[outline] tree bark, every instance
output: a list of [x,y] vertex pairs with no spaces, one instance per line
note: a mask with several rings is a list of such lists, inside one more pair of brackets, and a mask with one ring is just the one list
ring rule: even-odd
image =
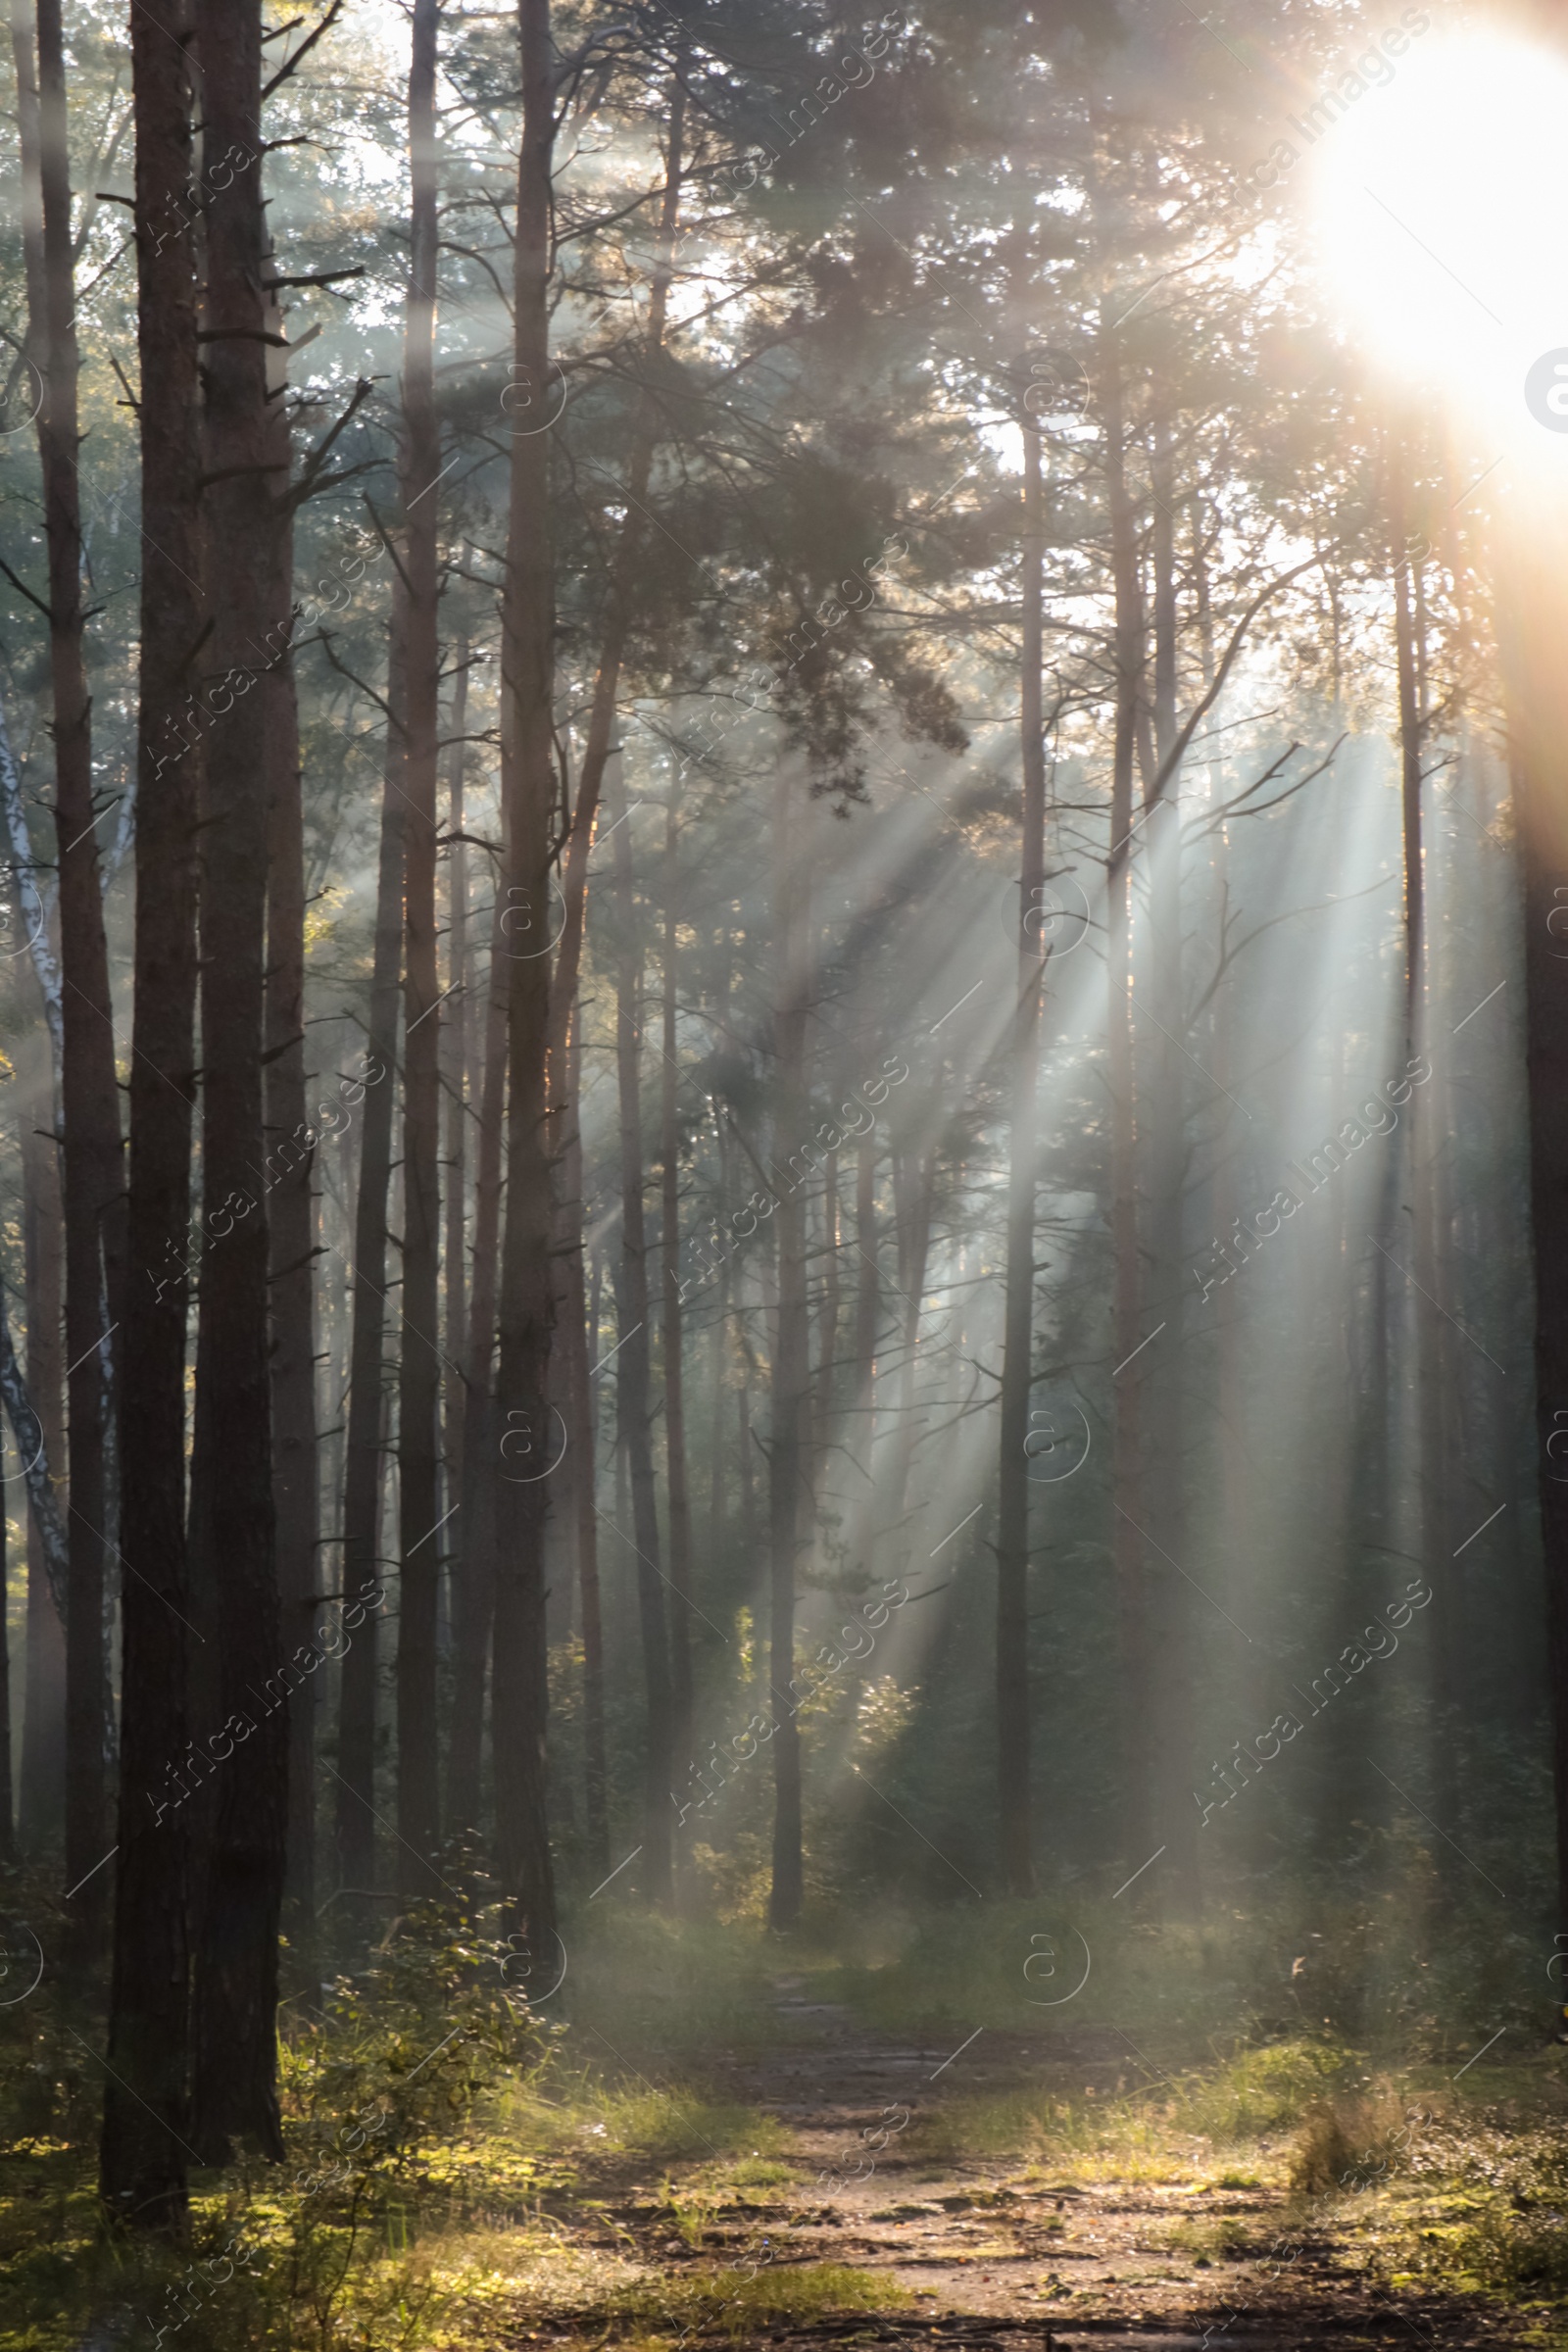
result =
[[[227,2161],[230,2132],[250,2132],[272,2159],[283,2156],[276,2091],[278,1933],[287,1829],[288,1703],[281,1648],[270,1437],[268,1209],[263,1176],[269,773],[265,734],[267,638],[277,560],[277,515],[267,470],[271,445],[265,341],[267,246],[257,141],[261,110],[261,0],[195,0],[205,156],[254,159],[204,210],[207,270],[204,353],[208,645],[204,659],[213,675],[200,878],[204,1241],[199,1300],[192,1489],[193,1566],[219,1638],[219,1712],[256,1719],[217,1780],[194,1977],[192,2133],[206,2162]],[[260,678],[262,710],[246,707]]]
[[[589,858],[608,762],[620,749],[613,741],[621,673],[639,588],[639,558],[647,527],[646,506],[660,420],[652,379],[662,349],[680,204],[685,95],[679,70],[671,82],[666,173],[645,341],[645,378],[634,421],[624,514],[611,566],[610,592],[579,782],[564,849],[563,868],[564,922],[551,991],[549,1057],[553,1149],[564,1173],[558,1212],[560,1262],[558,1310],[565,1321],[566,1396],[577,1453],[570,1479],[584,1633],[587,1813],[590,1847],[608,1838],[602,1665],[593,1460],[590,1448],[587,1372],[577,1386],[576,1360],[581,1348],[584,1281],[581,1164],[576,1083],[568,1068],[568,1024],[572,1033],[570,1063],[580,1062],[577,996],[585,928]],[[667,1783],[658,1801],[667,1806]]]
[[[20,1834],[24,1850],[32,1856],[56,1842],[64,1824],[66,1753],[66,1644],[64,1620],[51,1588],[44,1532],[32,1510],[26,1516],[27,1592],[24,1700],[20,1796]],[[30,1096],[21,1109],[27,1385],[50,1463],[58,1465],[65,1459],[64,1362],[62,1332],[64,1243],[58,1148],[53,1137],[39,1132]]]
[[813,1409],[813,1427],[822,1443],[826,1443],[834,1427],[837,1385],[837,1350],[841,1301],[840,1255],[841,1247],[840,1216],[839,1159],[837,1149],[829,1150],[823,1176],[822,1220],[824,1263],[823,1291],[817,1337],[817,1358]]
[[552,993],[551,1067],[563,1067],[567,1025],[575,1003],[585,926],[587,866],[608,760],[618,748],[612,741],[621,671],[631,623],[640,591],[638,561],[647,527],[646,505],[658,433],[659,412],[652,381],[662,351],[681,202],[685,91],[679,70],[670,84],[667,160],[657,253],[649,290],[649,317],[644,355],[645,379],[633,428],[624,514],[612,565],[608,612],[592,700],[580,778],[564,852],[563,886],[564,914]]
[[894,1152],[892,1163],[896,1217],[899,1289],[902,1295],[902,1343],[896,1402],[893,1407],[891,1462],[884,1476],[888,1552],[892,1574],[903,1577],[908,1573],[912,1531],[906,1510],[909,1472],[920,1426],[915,1419],[919,1330],[940,1144],[941,1113],[937,1106],[932,1121],[939,1134],[924,1153]]
[[432,390],[437,256],[437,160],[434,108],[439,0],[415,0],[408,107],[412,187],[412,256],[406,307],[401,465],[408,578],[407,754],[405,768],[404,1174],[403,1275],[399,1418],[400,1610],[397,1658],[399,1880],[406,1897],[429,1892],[428,1857],[439,1843],[436,1726],[436,1628],[439,1586],[439,1272],[440,1031],[436,894],[439,644],[437,520],[440,439]]
[[1182,943],[1182,828],[1179,768],[1169,776],[1156,802],[1147,796],[1177,741],[1177,617],[1174,550],[1175,490],[1166,418],[1157,414],[1152,426],[1153,763],[1146,779],[1144,837],[1149,867],[1149,983],[1152,1004],[1160,1008],[1149,1047],[1147,1298],[1152,1340],[1135,1367],[1152,1366],[1141,1399],[1144,1446],[1141,1525],[1150,1530],[1157,1499],[1160,1549],[1147,1565],[1151,1641],[1161,1662],[1153,1699],[1155,1830],[1166,1845],[1176,1907],[1185,1917],[1197,1917],[1200,1904],[1193,1765],[1190,1590],[1171,1563],[1183,1558],[1185,1442],[1183,1205],[1188,1170],[1185,1135],[1185,1004]]
[[[625,510],[611,570],[610,595],[579,782],[564,849],[563,871],[564,922],[551,991],[549,1051],[551,1112],[558,1124],[555,1146],[564,1167],[581,1166],[576,1085],[566,1080],[568,1024],[574,1026],[586,918],[587,867],[609,760],[619,751],[613,739],[621,672],[638,590],[638,559],[647,527],[646,506],[658,430],[658,411],[651,381],[645,381],[634,423]],[[608,1837],[602,1661],[592,1459],[580,1458],[588,1427],[586,1378],[571,1411],[579,1452],[572,1478],[585,1643],[588,1826],[591,1845]],[[679,72],[671,82],[666,175],[645,343],[645,366],[652,374],[662,349],[680,207],[685,92]],[[558,1304],[574,1332],[581,1329],[583,1307],[581,1187],[567,1177],[561,1204],[562,1296]],[[658,1879],[658,1838],[667,1836],[667,1771],[650,1867]],[[572,1383],[576,1339],[567,1337],[567,1382]],[[624,1428],[624,1402],[617,1388],[617,1428]],[[644,1611],[645,1663],[650,1630]]]
[[1555,1792],[1558,1927],[1568,1935],[1568,671],[1562,660],[1565,604],[1557,555],[1565,520],[1565,501],[1538,501],[1517,525],[1505,580],[1504,642],[1509,698],[1510,760],[1518,820],[1525,921],[1526,1032],[1532,1225],[1534,1242],[1536,1402]]
[[643,969],[624,792],[618,769],[612,802],[617,894],[616,1044],[622,1221],[620,1273],[615,1288],[620,1326],[616,1358],[616,1420],[629,1467],[639,1614],[647,1703],[642,1882],[652,1901],[665,1907],[672,1899],[672,1792],[674,1772],[686,1761],[675,1750],[674,1702],[650,1423],[651,1395],[650,1292],[644,1198],[640,1003]]
[[680,1293],[679,1158],[676,990],[678,961],[677,781],[671,780],[666,813],[664,872],[661,1223],[663,1303],[662,1348],[670,1577],[671,1741],[674,1761],[690,1755],[693,1736],[692,1612],[691,1608],[692,1538],[684,1412],[683,1315]]
[[[66,1250],[66,1348],[68,1367],[71,1585],[67,1630],[66,1885],[75,1886],[102,1857],[107,1841],[110,1699],[104,1625],[104,1588],[111,1497],[105,1476],[110,1401],[105,1353],[123,1305],[124,1183],[111,996],[93,800],[90,707],[83,659],[82,553],[78,474],[77,353],[63,26],[60,0],[37,0],[39,180],[41,193],[44,318],[29,324],[29,339],[41,361],[45,392],[37,419],[49,574],[50,641],[62,995],[61,1093]],[[72,1946],[79,1957],[96,1948],[103,1936],[110,1881],[101,1874],[82,1886],[72,1911]]]
[[[282,650],[257,689],[267,749],[270,815],[267,931],[266,1085],[271,1355],[272,1471],[276,1517],[276,1564],[284,1652],[313,1642],[318,1597],[318,1466],[317,1439],[314,1262],[318,1252],[314,1192],[316,1131],[309,1119],[305,1045],[305,871],[298,705],[292,661],[293,517],[288,492],[292,439],[285,406],[286,355],[273,351],[270,363],[270,457],[278,498],[268,643]],[[294,1910],[291,1936],[305,1937],[316,1910],[315,1737],[318,1697],[314,1679],[295,1691],[289,1710],[285,1892]],[[283,331],[275,300],[267,309],[270,331]]]
[[879,1308],[878,1225],[876,1202],[876,1172],[879,1151],[874,1124],[857,1141],[856,1228],[858,1266],[853,1346],[854,1383],[852,1394],[859,1424],[854,1432],[854,1442],[860,1449],[862,1467],[869,1468],[874,1432],[877,1333]]
[[1126,437],[1121,357],[1112,328],[1102,325],[1102,391],[1114,597],[1115,705],[1107,887],[1108,1071],[1112,1124],[1110,1184],[1113,1267],[1112,1352],[1115,1369],[1112,1448],[1112,1554],[1121,1645],[1125,1849],[1129,1855],[1147,1850],[1152,1814],[1149,1714],[1150,1675],[1147,1576],[1141,1528],[1142,1375],[1138,1358],[1142,1295],[1137,1207],[1137,1136],[1132,1018],[1131,852],[1133,772],[1145,655],[1143,600],[1137,560],[1136,517],[1126,481]]
[[[748,1565],[757,1557],[758,1538],[750,1378],[753,1365],[743,1327],[741,1335],[742,1367],[737,1396],[737,1434],[742,1549]],[[737,1269],[734,1280],[735,1312],[738,1318],[744,1319],[743,1270]],[[761,1629],[760,1621],[756,1629],[759,1657],[762,1654]]]
[[[574,1205],[577,1246],[564,1254],[566,1395],[576,1457],[572,1482],[584,1667],[585,1808],[589,1861],[600,1875],[609,1867],[608,1781],[602,1600],[598,1562],[596,1490],[597,1448],[591,1376],[589,1347],[583,1266],[583,1157],[575,1106],[581,1098],[581,1005],[574,1012],[568,1048],[567,1084],[571,1095],[570,1140],[564,1168],[565,1199]],[[593,1340],[597,1335],[597,1282]]]
[[[0,1506],[0,1862],[11,1866],[17,1857],[12,1762],[11,1663],[9,1641],[9,1610],[4,1604],[8,1595],[7,1514]],[[4,1435],[0,1435],[0,1455],[3,1455]]]
[[40,114],[34,11],[28,0],[11,0],[11,30],[17,96],[19,184],[18,209],[22,233],[26,312],[24,356],[42,373],[47,314],[45,282]]
[[1045,760],[1043,699],[1043,577],[1045,517],[1039,431],[1027,425],[1023,431],[1024,463],[1022,597],[1023,626],[1020,709],[1022,791],[1017,991],[1012,1039],[1012,1084],[1001,1403],[996,1667],[1000,1848],[1004,1885],[1009,1895],[1029,1895],[1034,1888],[1028,1665],[1028,1601],[1030,1465],[1036,1190],[1038,1153],[1037,1103],[1042,1000],[1049,948],[1045,936]]
[[[547,1809],[547,1666],[544,1571],[548,1467],[552,1458],[548,1373],[553,1303],[551,1181],[546,1127],[550,984],[547,920],[556,781],[553,752],[555,606],[549,508],[549,432],[515,432],[511,466],[507,575],[503,604],[503,690],[513,704],[512,724],[503,731],[503,794],[510,809],[505,928],[509,957],[508,1025],[507,1199],[499,1310],[497,1545],[492,1733],[496,1782],[498,1873],[513,1916],[530,1935],[554,1935],[556,1907]],[[515,379],[543,401],[548,381],[555,68],[548,0],[519,0],[523,118],[514,239],[514,358]]]
[[[379,843],[362,1141],[354,1229],[353,1296],[343,1537],[342,1590],[358,1598],[376,1591],[380,1562],[379,1522],[385,1441],[384,1346],[389,1196],[402,939],[402,894],[404,812],[406,595],[401,574],[394,574],[386,688],[389,713]],[[374,1884],[374,1780],[378,1671],[377,1619],[368,1613],[353,1645],[344,1654],[340,1693],[335,1837],[339,1886],[364,1891]]]
[[[712,1575],[724,1553],[726,1539],[725,1490],[726,1451],[725,1409],[729,1356],[729,1328],[733,1295],[732,1264],[727,1255],[719,1273],[710,1333],[710,1488],[708,1521],[708,1551]],[[728,1200],[726,1140],[721,1128],[717,1138],[718,1200]]]
[[[778,1253],[778,1312],[772,1382],[768,1489],[770,1627],[768,1667],[774,1717],[774,1810],[768,1924],[780,1930],[797,1924],[804,1897],[801,1752],[793,1692],[794,1634],[802,1478],[801,1419],[808,1403],[809,1374],[804,1193],[798,1185],[787,1188],[775,1209]],[[775,1131],[789,1153],[806,1140],[805,1054],[808,1000],[808,882],[795,828],[793,778],[788,764],[781,764],[774,789],[773,823],[774,952],[778,994],[772,1023],[777,1087]]]
[[[732,1261],[726,1253],[720,1269],[710,1327],[711,1419],[710,1448],[710,1486],[708,1519],[708,1552],[713,1574],[725,1546],[725,1455],[724,1409],[729,1352],[729,1329],[733,1291]],[[729,921],[721,920],[717,928],[717,966],[713,1011],[714,1033],[721,1035],[728,1022],[731,964]],[[728,1139],[722,1123],[716,1120],[717,1200],[728,1200]]]
[[[1439,1817],[1461,1835],[1460,1810],[1467,1780],[1468,1720],[1457,1702],[1463,1645],[1465,1579],[1472,1563],[1455,1567],[1447,1505],[1449,1460],[1446,1427],[1447,1353],[1444,1344],[1442,1297],[1447,1271],[1439,1264],[1437,1171],[1441,1089],[1428,1085],[1412,1097],[1402,1151],[1403,1171],[1408,1179],[1414,1264],[1408,1270],[1413,1301],[1419,1487],[1414,1521],[1423,1565],[1441,1575],[1446,1605],[1435,1621],[1432,1643],[1435,1723],[1426,1755]],[[1407,1063],[1424,1051],[1429,1035],[1429,962],[1421,757],[1425,729],[1425,618],[1413,591],[1401,452],[1395,449],[1392,527],[1400,752],[1404,929],[1401,1045]],[[1459,1858],[1446,1838],[1434,1854],[1438,1877],[1452,1890]],[[1397,1248],[1396,1222],[1391,1220],[1386,1247]]]
[[484,1694],[495,1596],[495,1504],[494,1401],[491,1385],[495,1349],[507,1063],[508,967],[503,924],[506,908],[504,886],[498,882],[492,925],[483,1040],[471,1290],[463,1366],[466,1393],[462,1493],[464,1533],[455,1601],[454,1714],[448,1760],[448,1820],[454,1830],[478,1827]]
[[444,1265],[443,1499],[446,1512],[460,1505],[458,1518],[449,1520],[449,1599],[456,1640],[457,1594],[463,1580],[466,1542],[461,1509],[466,1391],[463,1370],[466,1348],[466,1252],[468,1080],[471,1025],[468,1013],[470,986],[466,846],[461,838],[464,830],[469,646],[465,638],[457,646],[451,723],[454,740],[449,751],[447,1014],[442,1027],[442,1078],[445,1130]]
[[199,755],[174,750],[173,725],[201,635],[196,274],[192,234],[179,210],[190,176],[192,122],[189,0],[145,0],[131,15],[141,420],[141,571],[133,1023],[129,1080],[128,1264],[121,1396],[122,1552],[140,1572],[122,1576],[121,1762],[112,1977],[99,2184],[107,2213],[132,2227],[183,2236],[186,2220],[188,1989],[186,1825],[178,1806],[158,1815],[154,1794],[186,1742],[186,1638],[191,1606],[184,1520],[186,1278],[194,1064],[196,841]]

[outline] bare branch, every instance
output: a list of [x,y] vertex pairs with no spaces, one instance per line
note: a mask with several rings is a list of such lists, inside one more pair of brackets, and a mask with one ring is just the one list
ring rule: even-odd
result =
[[280,86],[291,77],[314,47],[335,24],[342,12],[343,0],[332,0],[322,20],[307,36],[298,48],[264,86],[261,95],[263,104]]

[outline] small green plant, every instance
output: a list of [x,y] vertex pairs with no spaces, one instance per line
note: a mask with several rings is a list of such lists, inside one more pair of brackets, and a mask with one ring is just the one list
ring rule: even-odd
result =
[[797,2325],[836,2314],[907,2308],[913,2297],[897,2281],[847,2266],[819,2264],[775,2268],[764,2260],[759,2267],[724,2269],[698,2277],[628,2287],[612,2298],[607,2315],[619,2331],[717,2332],[734,2338],[778,2322]]
[[1457,2242],[1456,2252],[1463,2268],[1512,2300],[1563,2302],[1568,2296],[1568,2216],[1560,2211],[1522,2210],[1514,2203],[1489,2211]]
[[727,2179],[737,2187],[762,2187],[781,2186],[792,2182],[801,2177],[798,2168],[789,2164],[760,2156],[755,2152],[728,2169]]
[[1239,2220],[1227,2216],[1209,2220],[1183,2221],[1172,2226],[1164,2234],[1167,2247],[1173,2252],[1185,2254],[1200,2267],[1209,2267],[1218,2262],[1243,2259],[1253,2250],[1256,2232]]
[[1292,2125],[1322,2101],[1325,2092],[1345,2076],[1353,2062],[1350,2053],[1333,2042],[1297,2037],[1245,2047],[1217,2068],[1184,2077],[1178,2088],[1183,2115],[1190,2128],[1222,2144],[1246,2141]]

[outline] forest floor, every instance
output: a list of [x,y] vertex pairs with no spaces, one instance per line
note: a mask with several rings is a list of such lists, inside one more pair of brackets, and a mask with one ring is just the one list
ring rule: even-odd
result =
[[1456,2040],[1424,2025],[1378,2054],[1331,2024],[1334,1984],[1321,1962],[1312,2001],[1262,2012],[1162,1935],[1144,1979],[1095,1970],[1099,2014],[1020,2031],[1019,1931],[1001,1918],[903,1963],[641,1919],[629,1910],[573,1946],[572,1967],[520,2022],[465,1946],[389,1934],[373,1969],[322,1989],[326,2012],[292,1995],[284,2049],[285,2165],[246,2157],[215,2179],[193,2176],[189,2246],[106,2234],[96,2198],[97,2024],[39,1997],[0,2025],[0,2352],[1067,2352],[1348,2346],[1452,2352],[1503,2344],[1568,2352],[1568,2056],[1524,2007]]
[[[1042,2037],[983,2029],[957,2047],[871,2033],[843,2006],[807,1997],[797,1979],[776,1981],[782,2045],[708,2053],[706,2094],[720,2110],[742,2104],[777,2129],[764,2136],[789,2159],[732,2159],[638,2179],[635,2167],[609,2196],[544,2202],[572,2247],[633,2265],[638,2283],[621,2291],[620,2340],[684,2341],[683,2329],[739,2343],[1031,2347],[1206,2346],[1417,2343],[1446,2347],[1556,2340],[1545,2305],[1522,2310],[1406,2270],[1412,2240],[1438,2241],[1452,2212],[1413,2211],[1391,2229],[1388,2192],[1313,2197],[1281,2178],[1288,2149],[1264,2138],[1250,2163],[1198,2137],[1120,2166],[1110,2153],[982,2157],[965,2144],[1018,2101],[1114,2105],[1142,2086],[1157,2104],[1169,2080],[1114,2027],[1088,2024]],[[553,2313],[542,2304],[516,2343],[577,2342],[605,2331],[573,2298]]]

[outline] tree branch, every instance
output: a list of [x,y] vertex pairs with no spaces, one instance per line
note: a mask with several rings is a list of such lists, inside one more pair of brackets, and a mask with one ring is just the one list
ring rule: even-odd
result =
[[52,628],[53,617],[49,607],[32,593],[4,561],[0,558],[0,569],[12,584],[42,615]]
[[[1187,718],[1144,796],[1143,807],[1146,812],[1157,803],[1185,757],[1199,722],[1217,700],[1253,620],[1269,599],[1323,559],[1316,553],[1264,586],[1245,611],[1235,628],[1210,685]],[[1126,839],[1113,849],[1107,861],[1107,875],[1113,879],[1129,854]]]
[[263,281],[263,290],[270,292],[281,289],[314,286],[329,286],[338,282],[365,277],[366,271],[362,265],[340,271],[290,275]]
[[[288,503],[295,510],[321,485],[322,469],[330,450],[373,389],[372,380],[362,377],[358,377],[349,404],[321,439],[309,453],[299,480],[288,494]],[[340,474],[333,479],[345,478]]]
[[294,74],[314,47],[335,24],[342,11],[343,0],[332,0],[326,14],[296,50],[264,86],[261,95],[263,103]]
[[319,640],[331,666],[364,694],[382,710],[391,726],[400,734],[404,731],[398,724],[387,701],[343,664],[333,653],[331,639],[324,631]]

